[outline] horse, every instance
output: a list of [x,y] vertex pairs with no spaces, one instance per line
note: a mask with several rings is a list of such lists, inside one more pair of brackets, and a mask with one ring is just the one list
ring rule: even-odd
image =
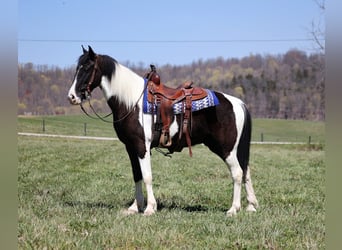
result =
[[[124,144],[130,160],[135,186],[135,199],[125,212],[129,214],[143,213],[145,215],[153,215],[157,210],[157,205],[152,186],[151,149],[157,145],[153,143],[153,132],[154,116],[143,111],[143,94],[146,89],[146,80],[108,55],[96,54],[90,45],[86,50],[82,45],[83,54],[79,57],[74,77],[68,93],[68,100],[73,105],[80,105],[89,98],[91,93],[98,86],[102,91],[112,112],[114,128],[120,141]],[[227,217],[235,215],[241,208],[241,186],[245,184],[248,204],[246,210],[254,213],[258,205],[252,183],[249,166],[250,143],[251,137],[251,116],[245,105],[240,99],[221,92],[213,91],[219,101],[218,105],[192,112],[191,116],[191,145],[204,144],[214,153],[219,156],[228,167],[230,171],[233,184],[233,200],[230,208],[226,213]],[[174,114],[169,132],[173,143],[169,148],[171,154],[175,149],[174,144],[179,151],[188,146],[184,138],[179,140],[181,114]],[[147,200],[146,204],[143,192],[143,183],[146,185]]]

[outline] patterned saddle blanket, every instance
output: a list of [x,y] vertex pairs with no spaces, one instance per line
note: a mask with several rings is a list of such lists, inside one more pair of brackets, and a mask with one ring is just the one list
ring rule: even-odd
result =
[[[219,101],[217,97],[213,91],[208,89],[205,89],[207,93],[207,96],[199,100],[195,100],[191,102],[192,108],[192,112],[198,111],[207,108],[218,105]],[[154,103],[149,102],[147,97],[148,95],[148,90],[146,87],[143,98],[143,112],[146,113],[152,114],[152,112],[156,113],[157,107],[156,109],[156,104]],[[173,105],[173,108],[174,114],[180,114],[185,112],[185,106],[182,102],[178,102]]]

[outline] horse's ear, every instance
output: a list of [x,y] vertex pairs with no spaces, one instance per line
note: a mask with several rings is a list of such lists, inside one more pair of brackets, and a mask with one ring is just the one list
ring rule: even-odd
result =
[[84,45],[81,45],[83,52],[83,54],[86,54],[88,51],[82,46]]
[[95,60],[96,55],[92,48],[90,48],[92,47],[88,45],[89,52],[89,56],[91,60]]

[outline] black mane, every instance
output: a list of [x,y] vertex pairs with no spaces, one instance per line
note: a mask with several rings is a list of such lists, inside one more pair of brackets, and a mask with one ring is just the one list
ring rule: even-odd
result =
[[112,75],[115,73],[117,61],[111,57],[106,55],[98,55],[100,56],[100,60],[98,62],[101,70],[104,76],[105,75],[111,82]]
[[[110,81],[112,77],[112,74],[115,73],[115,72],[117,61],[113,58],[107,55],[98,55],[98,63],[101,70],[102,74],[106,76],[109,80]],[[86,65],[90,63],[92,61],[91,60],[89,56],[89,52],[83,54],[79,57],[78,62],[77,68],[81,65]]]

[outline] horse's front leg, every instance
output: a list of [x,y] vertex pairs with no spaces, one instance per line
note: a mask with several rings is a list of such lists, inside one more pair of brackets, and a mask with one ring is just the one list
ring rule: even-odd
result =
[[137,154],[136,154],[135,150],[127,146],[126,145],[126,149],[128,153],[131,163],[133,174],[135,185],[135,199],[133,203],[128,209],[126,212],[128,214],[134,214],[140,212],[142,212],[144,207],[144,198],[142,188],[142,175],[140,165]]
[[142,182],[141,180],[137,182],[135,182],[135,199],[133,203],[128,209],[125,213],[125,214],[129,215],[138,213],[143,211],[144,202],[144,198],[142,190]]
[[154,195],[152,187],[152,174],[151,165],[150,152],[151,151],[147,150],[144,157],[143,158],[139,158],[141,172],[142,174],[143,180],[146,186],[147,198],[147,206],[144,212],[144,215],[150,215],[154,214],[157,210],[157,204]]

